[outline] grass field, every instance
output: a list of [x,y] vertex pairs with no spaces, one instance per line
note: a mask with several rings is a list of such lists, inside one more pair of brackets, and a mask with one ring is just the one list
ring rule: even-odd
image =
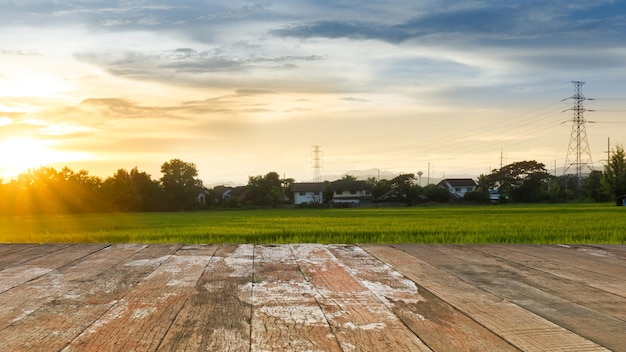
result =
[[605,243],[626,244],[626,208],[608,204],[462,206],[445,206],[398,208],[314,209],[281,209],[161,213],[101,214],[18,217],[0,217],[0,243],[77,243],[249,243],[365,243],[518,243],[523,244],[574,243]]

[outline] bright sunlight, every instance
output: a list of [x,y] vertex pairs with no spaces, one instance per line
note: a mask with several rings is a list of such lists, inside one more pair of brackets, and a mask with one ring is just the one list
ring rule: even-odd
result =
[[69,161],[78,159],[72,153],[55,150],[49,142],[29,138],[21,137],[19,138],[12,138],[0,141],[0,152],[2,156],[0,160],[0,177],[6,181],[11,178],[13,178],[30,168],[37,168],[43,166],[47,166],[53,163]]

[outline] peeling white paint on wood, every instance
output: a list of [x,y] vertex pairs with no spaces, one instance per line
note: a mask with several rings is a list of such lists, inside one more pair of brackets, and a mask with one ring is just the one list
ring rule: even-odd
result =
[[[399,246],[294,244],[290,245],[86,245],[0,246],[0,351],[82,351],[107,350],[160,351],[421,351],[590,351],[621,350],[621,341],[614,332],[626,330],[626,299],[621,278],[626,271],[626,246],[449,246],[407,245]],[[588,312],[583,316],[569,317],[567,312]]]

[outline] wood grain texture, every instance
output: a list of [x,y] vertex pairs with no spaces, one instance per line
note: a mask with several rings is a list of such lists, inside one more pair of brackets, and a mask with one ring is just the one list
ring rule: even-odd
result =
[[613,245],[539,246],[505,245],[336,245],[298,244],[288,245],[76,244],[12,245],[0,245],[0,351],[389,351],[626,351],[626,344],[621,344],[626,328],[625,280],[626,246]]
[[164,337],[158,351],[248,351],[250,347],[251,283],[253,272],[253,245],[221,245],[215,252],[194,286],[190,288],[192,292],[186,299],[182,308]]
[[329,246],[330,251],[349,268],[352,273],[367,287],[418,336],[431,348],[436,351],[520,351],[500,337],[476,322],[430,292],[407,278],[391,266],[372,256],[361,248],[357,246],[336,246]]
[[615,267],[604,267],[594,262],[595,270],[591,270],[585,264],[590,264],[588,260],[583,261],[583,264],[579,259],[579,253],[571,251],[557,255],[544,250],[543,246],[527,246],[515,245],[511,246],[493,245],[488,251],[493,255],[507,259],[557,276],[621,296],[626,298],[626,274],[621,270],[613,270]]
[[[0,336],[10,336],[10,339],[0,339],[0,350],[7,351],[59,351],[97,321],[145,277],[154,271],[161,263],[153,258],[165,258],[174,253],[178,246],[169,246],[147,247],[143,245],[119,245],[113,247],[111,252],[107,252],[109,259],[114,259],[126,258],[99,274],[84,279],[79,285],[48,302],[27,316],[15,321],[5,329],[0,332]],[[98,262],[102,266],[108,263]],[[145,265],[135,265],[138,263],[145,263]]]
[[[122,298],[115,303],[109,310],[66,347],[63,351],[149,351],[156,350],[182,307],[183,303],[190,293],[189,288],[194,287],[208,262],[211,256],[190,255],[183,250],[179,250],[173,255],[163,257],[153,258],[152,261],[160,262],[160,265]],[[150,259],[128,263],[128,265],[155,265]]]
[[[464,281],[476,287],[515,304],[571,331],[610,349],[615,350],[625,345],[622,334],[626,331],[626,322],[580,303],[584,300],[576,297],[594,293],[598,298],[604,298],[609,300],[602,308],[608,313],[613,303],[621,303],[622,307],[626,302],[616,295],[604,295],[603,291],[588,289],[584,286],[573,284],[563,280],[553,280],[544,273],[538,273],[530,268],[514,267],[503,260],[490,257],[464,247],[451,245],[445,246],[415,247],[407,248],[407,252],[423,259],[428,254],[434,254],[437,258],[435,266],[449,272]],[[601,330],[590,330],[587,326],[604,326]],[[614,307],[617,311],[624,308]],[[600,304],[594,304],[597,309]]]
[[484,326],[505,339],[521,350],[526,351],[606,351],[609,350],[534,314],[506,300],[484,291],[437,267],[417,257],[394,248],[387,246],[368,245],[363,247],[369,252],[392,266],[439,297],[452,305]]
[[251,349],[255,351],[338,351],[342,350],[323,312],[315,298],[316,292],[315,287],[306,280],[297,263],[290,246],[255,246],[255,266],[253,292],[252,339]]
[[[37,278],[22,284],[0,294],[0,329],[6,328],[9,324],[14,324],[36,311],[46,304],[63,295],[78,285],[96,275],[109,269],[110,267],[144,247],[140,245],[123,245],[114,249],[106,247],[88,256],[51,271]],[[68,257],[74,257],[74,247],[67,246],[61,251],[66,253]],[[94,251],[103,246],[93,245]],[[82,249],[79,254],[85,254]],[[40,256],[36,258],[45,258]]]
[[315,286],[317,293],[316,298],[343,350],[376,351],[382,351],[395,349],[410,351],[432,351],[411,331],[369,290],[353,275],[349,271],[347,267],[336,258],[323,245],[294,245],[292,247],[300,269],[311,284]]

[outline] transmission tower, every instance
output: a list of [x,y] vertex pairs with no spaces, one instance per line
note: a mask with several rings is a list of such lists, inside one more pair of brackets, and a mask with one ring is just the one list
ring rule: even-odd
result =
[[579,81],[571,81],[575,88],[575,94],[568,99],[574,100],[574,106],[569,109],[573,111],[572,126],[570,139],[568,147],[563,175],[567,174],[572,168],[578,179],[580,189],[582,185],[583,170],[586,169],[593,172],[593,165],[585,127],[586,121],[583,113],[588,110],[584,108],[583,102],[586,100],[593,100],[585,97],[582,92],[582,86],[586,83]]
[[314,178],[314,182],[322,182],[321,171],[321,153],[320,146],[313,146],[313,160]]

